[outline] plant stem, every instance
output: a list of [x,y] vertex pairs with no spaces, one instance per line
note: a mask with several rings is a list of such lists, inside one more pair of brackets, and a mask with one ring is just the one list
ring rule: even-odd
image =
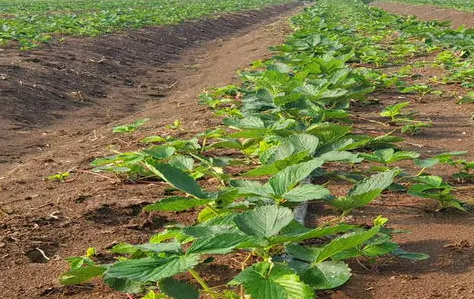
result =
[[370,271],[370,269],[366,267],[366,266],[362,264],[358,258],[355,259],[358,264],[363,268],[368,271]]
[[388,127],[388,125],[382,122],[377,121],[373,120],[358,116],[353,116],[356,118],[366,121],[373,123],[378,124],[384,127]]
[[218,211],[216,210],[211,206],[208,204],[206,204],[204,205],[208,208],[217,216],[219,215]]
[[422,175],[426,168],[427,167],[423,167],[421,170],[415,177],[418,177]]
[[202,154],[205,148],[207,140],[208,139],[204,138],[201,146],[200,153]]
[[203,279],[195,270],[192,269],[188,270],[188,271],[201,286],[205,292],[209,294],[211,298],[216,299],[218,298],[215,294],[209,287]]
[[244,271],[246,266],[246,264],[251,257],[253,256],[253,252],[250,252],[249,254],[244,260],[241,264],[241,270]]

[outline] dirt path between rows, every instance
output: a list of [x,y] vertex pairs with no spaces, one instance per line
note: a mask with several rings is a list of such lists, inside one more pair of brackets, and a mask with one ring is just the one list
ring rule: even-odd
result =
[[455,29],[463,25],[467,27],[474,27],[474,13],[470,12],[460,11],[455,9],[445,8],[429,5],[415,5],[393,2],[375,2],[370,5],[386,10],[387,12],[404,15],[414,15],[419,19],[425,21],[430,21],[437,20],[444,21],[451,20],[451,28]]
[[[1,57],[0,69],[6,77],[0,90],[3,106],[11,110],[2,110],[0,154],[0,226],[0,290],[2,298],[96,298],[124,298],[123,294],[116,293],[100,284],[66,288],[58,285],[57,278],[67,267],[63,258],[73,255],[81,255],[88,246],[95,246],[101,251],[117,241],[144,242],[165,224],[178,218],[175,214],[144,215],[140,213],[143,203],[155,201],[163,196],[164,188],[155,185],[117,184],[114,180],[86,173],[76,173],[71,181],[64,183],[45,182],[44,177],[50,174],[75,168],[86,169],[92,158],[110,154],[112,150],[130,150],[136,148],[141,137],[169,132],[163,127],[177,119],[182,120],[185,131],[176,131],[177,135],[191,134],[219,123],[205,107],[197,104],[197,97],[204,89],[236,82],[236,71],[247,66],[251,61],[268,57],[268,46],[280,43],[290,31],[287,19],[301,8],[299,4],[289,4],[260,11],[229,15],[213,20],[191,22],[178,26],[142,30],[129,35],[125,34],[108,36],[94,40],[68,40],[64,45],[54,48],[18,54],[8,49],[10,58],[16,55],[19,66],[8,67]],[[152,119],[134,136],[114,136],[110,128],[120,123],[125,123],[144,117]],[[37,96],[38,103],[31,102],[15,106],[14,100],[26,96]],[[180,214],[180,222],[193,222],[195,215]],[[43,85],[49,80],[56,82],[65,89]],[[76,85],[84,91],[66,94]],[[26,79],[20,84],[17,79],[24,75]],[[105,95],[103,99],[96,100],[97,95]],[[119,52],[120,62],[113,57]],[[91,57],[90,49],[98,51]],[[139,52],[146,48],[150,53]],[[108,256],[101,256],[105,262]]]

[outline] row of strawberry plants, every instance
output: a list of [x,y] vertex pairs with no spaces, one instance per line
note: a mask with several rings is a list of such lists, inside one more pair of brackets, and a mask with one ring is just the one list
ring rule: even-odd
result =
[[[196,224],[189,226],[173,225],[152,237],[148,243],[137,245],[122,243],[112,249],[119,261],[111,264],[98,264],[93,260],[94,250],[89,250],[87,256],[68,258],[71,269],[60,278],[63,284],[77,284],[99,276],[114,289],[129,293],[148,293],[145,298],[198,298],[200,294],[214,298],[314,298],[316,291],[335,288],[350,280],[351,271],[345,260],[355,258],[370,261],[387,255],[416,260],[427,259],[426,254],[406,252],[392,240],[393,231],[384,226],[388,219],[379,216],[367,227],[344,223],[345,215],[372,202],[386,189],[438,200],[441,208],[453,207],[464,211],[464,206],[451,192],[453,188],[439,177],[427,174],[425,170],[437,163],[454,163],[453,157],[462,153],[445,153],[423,160],[417,152],[402,150],[395,144],[403,139],[389,134],[374,137],[357,133],[351,124],[351,103],[365,103],[367,94],[400,82],[398,76],[389,76],[373,69],[356,66],[363,63],[376,67],[381,62],[373,61],[361,48],[368,47],[389,53],[383,63],[395,63],[410,53],[400,54],[399,47],[389,46],[384,50],[380,38],[398,32],[403,45],[408,46],[416,34],[426,34],[420,28],[429,28],[441,38],[434,43],[439,47],[452,47],[442,37],[450,33],[440,26],[389,15],[355,0],[343,2],[332,0],[323,0],[292,19],[295,31],[284,44],[274,47],[275,55],[271,60],[255,62],[250,70],[241,73],[242,85],[223,87],[201,96],[201,101],[223,118],[223,125],[187,139],[157,136],[150,136],[141,141],[152,146],[136,152],[120,153],[93,161],[94,171],[108,171],[128,180],[162,180],[175,189],[174,195],[144,207],[146,211],[180,212],[199,209]],[[211,262],[214,255],[230,255],[245,252],[246,258],[240,262],[242,271],[225,286],[211,287],[199,274],[200,265]],[[294,219],[294,207],[309,201],[318,201],[333,207],[339,217],[312,229]],[[422,170],[413,174],[391,164],[403,160],[414,160]],[[331,184],[342,182],[353,185],[343,195],[335,196],[330,190]],[[116,132],[133,133],[144,121],[114,128]],[[211,178],[220,184],[208,191],[200,183],[209,182]],[[370,35],[374,29],[384,26],[383,35]],[[419,41],[417,45],[427,51],[433,46]],[[230,166],[242,169],[238,174],[229,172]]]
[[394,1],[390,1],[392,2],[396,2],[413,4],[418,5],[433,5],[441,7],[452,8],[465,11],[474,11],[474,5],[471,1],[459,0],[398,0]]
[[130,1],[117,0],[95,1],[90,0],[82,1],[73,0],[61,1],[44,0],[28,1],[2,1],[0,3],[0,12],[5,15],[0,19],[0,47],[14,41],[18,42],[22,49],[30,49],[49,42],[53,35],[66,35],[95,36],[130,28],[141,28],[154,25],[175,24],[186,20],[197,19],[207,16],[214,16],[224,13],[253,9],[293,1],[293,0],[205,0],[198,1],[166,0]]

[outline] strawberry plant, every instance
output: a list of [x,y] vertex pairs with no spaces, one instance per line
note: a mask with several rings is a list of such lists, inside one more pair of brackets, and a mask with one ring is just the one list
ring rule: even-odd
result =
[[[391,15],[356,0],[344,1],[322,0],[291,20],[295,32],[282,44],[272,48],[275,54],[271,59],[256,62],[248,69],[240,72],[242,84],[213,89],[201,96],[201,103],[223,118],[222,126],[199,133],[184,140],[173,137],[150,136],[143,139],[144,149],[97,159],[93,163],[97,171],[110,171],[132,179],[160,180],[168,185],[167,196],[146,206],[144,211],[177,212],[195,210],[197,214],[194,225],[173,224],[151,237],[149,243],[136,245],[123,242],[112,249],[117,261],[106,265],[95,262],[93,256],[75,258],[70,270],[61,277],[63,284],[77,284],[99,276],[111,287],[123,292],[147,294],[145,298],[197,298],[201,296],[216,298],[314,298],[319,290],[333,289],[343,285],[351,276],[351,270],[345,260],[354,258],[364,269],[366,260],[374,267],[387,256],[418,260],[427,259],[427,254],[405,252],[393,239],[394,231],[385,226],[387,219],[380,217],[364,225],[345,223],[348,214],[373,202],[385,192],[404,192],[411,195],[436,200],[442,208],[465,209],[465,205],[453,195],[454,187],[438,176],[426,173],[439,163],[460,168],[469,175],[473,164],[455,157],[466,152],[444,153],[422,159],[419,152],[402,150],[397,143],[404,139],[388,133],[365,133],[353,123],[352,104],[364,107],[375,103],[367,101],[367,95],[378,90],[389,89],[423,94],[431,91],[431,86],[420,84],[407,86],[402,78],[413,75],[413,68],[408,68],[395,75],[389,75],[375,68],[399,64],[402,60],[438,49],[445,49],[470,54],[471,41],[464,41],[441,23],[423,23],[414,19]],[[235,258],[240,264],[240,271],[224,285],[212,287],[200,271],[218,255]],[[295,220],[295,210],[314,200],[338,216],[315,227],[306,227],[303,220]],[[425,123],[411,119],[402,111],[410,103],[402,102],[387,106],[380,115],[398,125],[403,123],[406,133],[415,133]],[[416,175],[392,165],[401,161],[398,166],[412,163],[421,169]],[[439,63],[449,64],[455,60],[446,53],[438,57]],[[168,130],[181,129],[181,124],[177,123]]]
[[144,125],[149,119],[141,119],[129,124],[127,124],[114,127],[113,130],[114,133],[129,133],[134,132],[140,127]]
[[426,176],[421,176],[416,179],[417,184],[412,185],[409,190],[409,194],[416,196],[433,199],[437,200],[440,206],[440,209],[451,207],[462,211],[466,211],[461,201],[455,198],[455,197],[452,193],[454,187],[444,182],[442,178],[438,176],[428,175]]
[[[233,286],[243,285],[245,293],[254,298],[262,298],[296,296],[300,298],[314,298],[314,291],[335,288],[346,282],[351,277],[351,270],[343,260],[341,253],[361,245],[377,235],[387,219],[377,218],[371,229],[362,229],[349,225],[340,224],[312,229],[305,228],[294,222],[291,210],[285,207],[271,206],[263,206],[251,211],[216,218],[209,222],[183,228],[176,231],[168,238],[140,245],[118,244],[111,251],[122,256],[121,261],[107,265],[97,264],[90,259],[90,255],[83,257],[71,258],[71,270],[62,275],[61,280],[63,284],[76,284],[100,276],[111,287],[124,292],[135,293],[158,286],[163,293],[174,298],[185,296],[198,299],[199,293],[206,294],[212,298],[234,298],[237,294]],[[199,273],[199,265],[207,260],[204,256],[228,254],[239,251],[245,252],[257,262],[247,267],[245,260],[242,264],[243,270],[229,282],[226,292],[208,286]],[[297,244],[305,240],[330,236],[332,241],[320,247],[310,247]],[[184,281],[174,278],[182,273],[187,273],[196,280],[200,287],[199,291]],[[382,254],[387,254],[398,250],[398,246],[393,246]],[[336,233],[345,233],[336,237]],[[84,262],[72,264],[72,261]],[[379,255],[381,253],[379,240]]]

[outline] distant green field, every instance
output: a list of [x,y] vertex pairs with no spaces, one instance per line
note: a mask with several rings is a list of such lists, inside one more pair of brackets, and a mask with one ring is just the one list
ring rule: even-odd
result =
[[17,40],[22,48],[31,48],[50,39],[52,34],[59,34],[89,36],[93,36],[129,28],[139,28],[152,25],[174,24],[189,19],[196,19],[206,16],[211,16],[222,13],[257,8],[269,5],[295,1],[293,0],[133,0],[34,0],[0,0],[0,46]]
[[414,4],[427,4],[446,7],[459,9],[460,10],[474,11],[474,0],[394,0],[392,1],[386,1],[389,2],[400,2]]

